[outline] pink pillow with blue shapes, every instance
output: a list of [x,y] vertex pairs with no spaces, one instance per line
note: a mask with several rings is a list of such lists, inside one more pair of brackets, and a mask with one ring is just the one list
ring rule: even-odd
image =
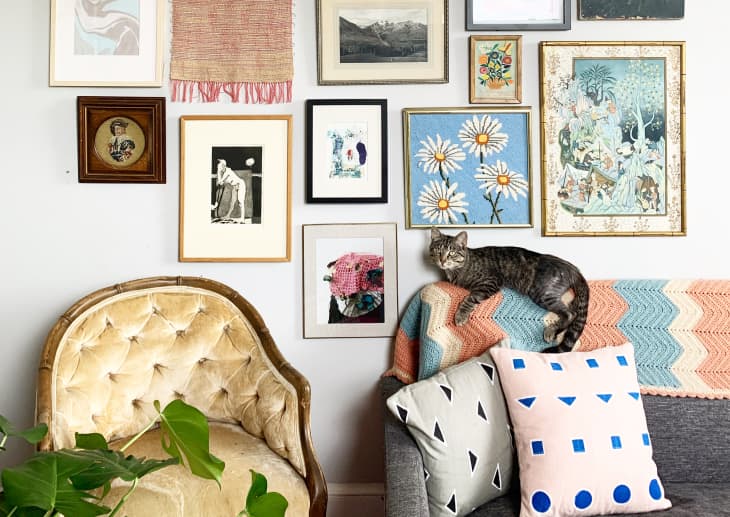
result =
[[670,508],[672,503],[666,498],[652,455],[652,447],[638,384],[633,346],[629,343],[619,346],[607,347],[588,352],[574,352],[562,354],[545,354],[492,346],[490,351],[501,378],[502,386],[513,427],[519,464],[521,493],[520,517],[557,516],[582,516],[623,513],[637,513]]

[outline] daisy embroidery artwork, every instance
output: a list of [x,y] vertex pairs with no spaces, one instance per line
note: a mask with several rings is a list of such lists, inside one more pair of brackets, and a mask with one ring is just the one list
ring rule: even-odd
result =
[[411,108],[404,109],[404,130],[407,209],[406,217],[407,227],[445,226],[496,227],[531,227],[531,184],[529,139],[530,131],[530,106],[515,108],[465,109]]

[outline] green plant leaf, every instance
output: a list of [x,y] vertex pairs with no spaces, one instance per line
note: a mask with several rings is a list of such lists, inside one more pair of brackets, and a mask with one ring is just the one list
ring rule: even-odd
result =
[[261,474],[251,469],[250,470],[252,477],[252,483],[247,495],[246,502],[247,509],[252,503],[255,499],[261,496],[267,492],[267,481],[265,477]]
[[247,495],[245,510],[238,515],[247,515],[250,517],[284,517],[288,504],[284,496],[277,492],[273,492],[267,493],[267,480],[263,475],[251,469],[252,479],[252,483]]
[[271,492],[262,495],[253,501],[251,505],[247,505],[246,511],[250,517],[284,517],[288,504],[287,500],[279,492]]
[[93,517],[110,512],[109,508],[92,503],[94,496],[74,487],[68,480],[71,476],[89,467],[91,463],[85,458],[60,458],[58,452],[37,454],[17,467],[4,469],[2,479],[5,497],[8,504],[22,508],[30,507],[42,509],[46,511],[55,510],[69,516],[80,517]]
[[104,436],[98,433],[87,433],[89,434],[76,433],[75,436],[77,449],[109,450],[109,446]]
[[0,415],[0,434],[12,437],[19,437],[31,444],[35,444],[41,441],[47,433],[48,429],[46,424],[40,424],[32,428],[21,431],[17,431],[11,422],[2,415]]
[[185,463],[194,475],[207,479],[214,479],[220,487],[220,482],[225,463],[211,454],[209,450],[209,428],[206,416],[197,409],[185,403],[181,400],[174,400],[167,405],[163,411],[159,411],[159,402],[155,400],[155,406],[160,414],[160,424],[162,439],[162,446],[167,453]]
[[92,450],[62,450],[57,453],[63,458],[74,458],[90,462],[89,466],[80,472],[70,476],[71,482],[75,488],[82,490],[90,490],[106,485],[116,478],[129,482],[142,477],[152,472],[180,462],[177,458],[169,458],[165,460],[149,459],[139,459],[133,456],[126,456],[119,451],[94,449]]

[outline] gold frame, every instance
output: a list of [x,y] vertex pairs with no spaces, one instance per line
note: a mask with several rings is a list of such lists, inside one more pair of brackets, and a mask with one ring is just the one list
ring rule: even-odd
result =
[[[687,232],[686,221],[685,138],[685,80],[686,76],[685,53],[685,41],[636,41],[614,42],[590,41],[542,41],[539,47],[540,69],[540,111],[542,236],[685,236]],[[662,215],[649,213],[602,215],[578,215],[579,209],[572,214],[571,225],[566,224],[571,214],[559,206],[558,177],[565,168],[561,169],[560,156],[561,151],[557,136],[562,125],[557,116],[560,106],[556,95],[567,88],[573,77],[574,58],[618,59],[647,58],[663,59],[665,63],[664,92],[665,100],[665,148],[662,153],[666,156],[664,200],[667,204]],[[566,75],[566,63],[569,59],[571,68]],[[597,177],[591,174],[585,177]]]
[[[291,261],[292,155],[293,115],[185,115],[180,117],[180,167],[179,262],[287,262]],[[217,147],[262,147],[261,221],[256,224],[223,224],[224,229],[211,230],[211,214],[203,215],[206,209],[212,212],[211,197],[200,199],[201,190],[206,195],[210,194],[212,174],[205,176],[199,173],[193,174],[188,169],[199,171],[211,168],[214,160],[213,150]],[[271,152],[268,148],[278,146],[285,137],[285,153]],[[254,244],[263,250],[261,255],[248,255]],[[194,252],[206,248],[219,250],[214,253]],[[279,127],[275,122],[283,122],[286,128]]]
[[[58,42],[65,42],[65,48],[70,45],[71,35],[61,30],[58,22],[59,12],[65,14],[65,24],[73,26],[73,19],[69,20],[72,14],[68,12],[68,5],[65,10],[59,10],[59,4],[71,4],[72,0],[51,0],[50,13],[49,72],[49,87],[60,86],[145,87],[162,87],[164,62],[163,55],[165,44],[165,24],[167,5],[166,0],[147,0],[150,5],[155,1],[155,19],[152,25],[154,31],[155,51],[149,56],[154,58],[154,79],[109,80],[107,73],[120,68],[108,62],[116,57],[107,55],[103,56],[103,61],[97,60],[88,61],[80,58],[84,61],[72,66],[81,70],[85,73],[92,71],[98,78],[94,79],[82,78],[75,78],[57,79],[57,70],[62,70],[60,59],[70,57],[62,55]],[[127,65],[123,68],[128,75],[135,65],[141,70],[150,68],[144,62],[140,65],[134,62],[134,56],[120,56]],[[65,72],[73,77],[73,71]],[[137,61],[145,61],[138,56]],[[144,37],[144,32],[139,34]]]
[[[522,102],[522,35],[477,35],[479,36],[469,36],[469,102],[473,104],[518,104]],[[516,62],[512,69],[514,84],[514,96],[496,97],[477,97],[476,86],[477,77],[475,71],[476,48],[478,43],[484,41],[513,41],[515,46],[513,54]]]
[[[532,154],[532,106],[485,106],[479,105],[466,107],[428,107],[402,108],[403,142],[403,162],[405,181],[404,187],[405,207],[405,229],[438,227],[447,228],[503,228],[507,229],[524,228],[530,228],[534,227],[533,212],[533,191],[534,177]],[[413,203],[411,188],[411,176],[412,162],[410,154],[411,142],[411,125],[410,116],[421,114],[439,114],[456,116],[462,114],[496,114],[494,113],[517,114],[523,114],[525,118],[525,149],[527,191],[527,222],[517,223],[494,224],[490,223],[453,223],[445,224],[437,222],[414,223],[411,216]],[[438,174],[434,174],[433,178],[439,178]],[[463,174],[464,170],[458,171]]]

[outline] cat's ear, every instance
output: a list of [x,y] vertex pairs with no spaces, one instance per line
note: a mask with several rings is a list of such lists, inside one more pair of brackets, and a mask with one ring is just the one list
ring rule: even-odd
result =
[[454,237],[455,241],[456,244],[465,247],[467,246],[467,232],[465,231],[461,231]]
[[435,227],[432,227],[431,230],[431,240],[435,240],[441,237],[442,235],[440,231]]

